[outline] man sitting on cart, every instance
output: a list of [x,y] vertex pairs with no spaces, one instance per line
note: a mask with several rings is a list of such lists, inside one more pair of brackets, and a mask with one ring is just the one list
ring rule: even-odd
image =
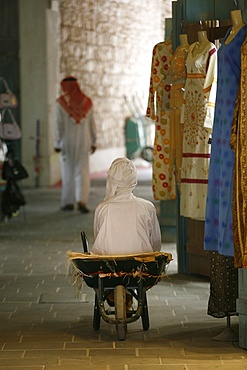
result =
[[[90,253],[102,255],[121,255],[143,253],[148,253],[161,250],[161,236],[160,229],[155,207],[153,203],[140,197],[136,197],[133,192],[137,184],[137,172],[133,162],[124,157],[114,159],[108,171],[106,185],[106,195],[104,200],[98,204],[95,211],[94,222],[94,243]],[[127,295],[127,309],[132,306],[132,296]],[[114,300],[114,296],[109,296],[108,303],[113,304]]]

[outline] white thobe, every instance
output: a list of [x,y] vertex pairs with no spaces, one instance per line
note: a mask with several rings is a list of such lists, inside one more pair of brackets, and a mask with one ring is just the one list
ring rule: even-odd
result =
[[95,240],[91,252],[95,254],[105,255],[124,254],[146,253],[156,251],[160,251],[161,247],[161,235],[155,207],[150,201],[135,196],[131,193],[115,196],[100,203],[96,208],[94,220],[94,236]]
[[92,145],[95,145],[96,141],[96,131],[92,108],[88,113],[86,118],[83,118],[79,124],[76,123],[58,103],[55,112],[54,139],[54,148],[60,148],[62,188],[61,195],[61,207],[62,207],[68,204],[73,204],[80,201],[86,204],[88,200],[90,183],[89,170],[89,152]]

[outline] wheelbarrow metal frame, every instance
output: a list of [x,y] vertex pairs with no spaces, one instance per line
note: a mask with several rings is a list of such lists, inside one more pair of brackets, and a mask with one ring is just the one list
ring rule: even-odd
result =
[[[103,256],[80,254],[73,252],[69,252],[69,259],[73,264],[76,270],[77,278],[83,279],[88,287],[94,288],[95,294],[94,308],[93,329],[99,330],[101,317],[105,322],[116,325],[118,340],[125,340],[127,327],[127,324],[137,321],[141,317],[144,331],[149,329],[149,321],[147,299],[146,292],[160,281],[161,276],[165,275],[165,268],[172,259],[171,254],[158,252],[151,254],[121,256]],[[114,312],[108,313],[105,307],[105,302],[109,294],[114,290],[114,300],[116,304],[116,294],[126,294],[126,290],[137,300],[137,309],[133,311],[129,317],[126,317],[126,310],[125,299],[120,299],[122,306],[122,317],[117,316],[117,311],[120,308],[115,305],[115,317],[110,317]]]
[[[103,281],[103,279],[98,276],[98,289],[95,289],[97,300],[100,310],[100,314],[102,318],[105,322],[113,324],[126,323],[126,324],[131,323],[136,321],[140,318],[143,313],[143,309],[144,303],[146,296],[146,291],[147,289],[143,287],[143,282],[141,278],[138,282],[138,285],[134,287],[126,287],[126,290],[130,291],[133,297],[134,295],[134,289],[137,290],[137,295],[135,294],[136,298],[137,296],[138,305],[137,309],[136,309],[134,314],[130,317],[122,318],[123,319],[110,317],[110,315],[106,312],[104,303],[106,298],[104,293],[105,291]],[[114,287],[111,288],[107,288],[107,290],[113,290],[116,288]]]

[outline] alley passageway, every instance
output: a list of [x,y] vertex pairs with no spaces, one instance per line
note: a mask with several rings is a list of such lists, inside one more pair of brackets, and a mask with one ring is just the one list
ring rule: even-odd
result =
[[[80,296],[76,298],[65,255],[68,250],[81,251],[80,231],[85,230],[91,244],[92,240],[94,210],[98,202],[104,198],[105,184],[104,178],[93,178],[90,199],[88,206],[92,212],[84,216],[77,211],[63,212],[59,210],[60,188],[23,189],[27,203],[19,215],[8,222],[0,222],[0,369],[51,370],[87,370],[183,370],[214,369],[235,370],[247,369],[247,351],[238,347],[238,342],[228,342],[216,341],[212,339],[226,328],[226,320],[213,318],[207,315],[207,305],[209,294],[209,280],[204,277],[177,274],[176,259],[176,245],[172,243],[163,243],[163,250],[172,253],[174,258],[167,271],[168,278],[164,277],[161,282],[147,293],[150,319],[150,329],[143,332],[140,320],[128,326],[126,341],[118,341],[114,326],[102,321],[100,331],[94,331],[92,325],[94,293],[92,289],[83,286]],[[135,193],[152,201],[151,182],[143,176],[140,180]],[[238,332],[238,318],[234,317],[231,322],[233,331]]]

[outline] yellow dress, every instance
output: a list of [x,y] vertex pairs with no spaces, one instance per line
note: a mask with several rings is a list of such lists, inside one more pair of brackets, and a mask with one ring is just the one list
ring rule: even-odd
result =
[[149,95],[147,111],[146,115],[155,122],[155,134],[152,169],[153,167],[153,176],[152,183],[154,199],[159,200],[171,200],[176,198],[175,181],[175,175],[169,171],[170,163],[169,151],[170,143],[169,144],[170,103],[171,77],[169,73],[169,62],[172,52],[171,38],[169,40],[156,44],[153,49]]
[[233,188],[233,195],[232,210],[233,224],[234,256],[234,264],[235,268],[247,268],[247,227],[246,229],[247,221],[247,91],[247,36],[241,48],[241,69],[239,91],[236,103],[230,144],[235,153],[234,175]]
[[170,71],[172,83],[171,85],[170,104],[170,173],[174,172],[174,167],[175,165],[176,182],[179,190],[180,190],[181,176],[181,171],[183,144],[183,125],[184,124],[180,123],[181,111],[183,101],[184,89],[186,77],[186,70],[185,61],[187,57],[188,51],[190,45],[189,44],[181,46],[178,46],[174,53],[169,62],[170,66]]

